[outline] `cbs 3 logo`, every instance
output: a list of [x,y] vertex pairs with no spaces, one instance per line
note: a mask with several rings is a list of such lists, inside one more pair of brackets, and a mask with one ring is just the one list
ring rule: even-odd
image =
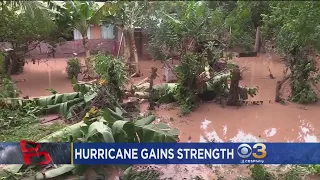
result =
[[[267,155],[266,147],[265,144],[259,143],[256,144],[255,143],[251,149],[251,146],[247,144],[243,144],[239,145],[239,146],[237,150],[237,154],[238,152],[239,157],[243,158],[247,158],[251,156],[251,154],[254,158],[258,159],[262,159],[266,157]],[[253,148],[254,149],[256,149],[258,153],[252,153]]]

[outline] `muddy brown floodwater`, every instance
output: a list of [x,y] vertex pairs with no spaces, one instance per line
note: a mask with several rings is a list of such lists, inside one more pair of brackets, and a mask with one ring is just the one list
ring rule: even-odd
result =
[[[238,108],[230,107],[222,107],[214,103],[204,103],[188,116],[179,117],[179,108],[174,106],[164,105],[154,111],[159,121],[163,121],[180,130],[180,138],[182,142],[206,142],[210,141],[221,142],[255,142],[259,141],[276,142],[318,142],[320,137],[320,122],[318,118],[320,116],[319,103],[311,105],[299,105],[290,103],[283,105],[274,102],[275,94],[276,81],[282,78],[284,66],[280,61],[278,57],[268,54],[264,54],[257,57],[243,58],[236,58],[232,60],[244,69],[241,85],[250,87],[256,85],[259,87],[259,92],[252,100],[264,101],[263,105],[249,105]],[[22,92],[23,96],[28,95],[30,97],[50,95],[50,92],[45,90],[47,88],[52,88],[62,93],[68,92],[72,92],[72,88],[67,76],[65,69],[66,65],[66,59],[49,59],[48,61],[43,60],[34,64],[30,63],[26,64],[24,73],[13,77],[14,80],[26,80],[26,82],[19,82],[17,85]],[[153,166],[163,172],[163,177],[172,177],[172,179],[180,179],[200,176],[207,180],[217,179],[218,176],[223,176],[227,179],[234,179],[239,175],[247,176],[248,172],[247,167],[242,165],[232,166],[224,166],[216,165],[212,167],[197,165],[165,165],[167,166]],[[148,76],[152,66],[157,67],[160,71],[155,83],[162,83],[162,64],[157,61],[141,61],[141,70],[144,76],[132,80],[136,82]],[[268,78],[269,72],[268,67],[269,67],[275,79]],[[288,94],[286,86],[284,94]]]

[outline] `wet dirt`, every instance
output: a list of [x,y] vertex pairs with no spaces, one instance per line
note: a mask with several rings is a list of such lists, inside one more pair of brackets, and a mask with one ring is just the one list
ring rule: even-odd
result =
[[[318,142],[320,137],[320,122],[317,117],[320,117],[319,103],[311,105],[299,105],[291,103],[284,105],[274,102],[275,96],[276,81],[281,79],[283,74],[284,66],[280,61],[278,57],[266,54],[257,57],[243,58],[234,58],[234,61],[243,69],[241,85],[250,87],[256,85],[259,87],[258,95],[250,100],[264,101],[263,105],[249,105],[237,108],[233,107],[224,107],[210,102],[201,104],[196,110],[187,116],[180,116],[178,107],[174,106],[162,106],[154,111],[157,117],[171,126],[179,129],[181,133],[179,138],[183,142],[230,142],[256,142],[260,141],[275,142]],[[50,61],[33,64],[31,63],[26,64],[24,74],[13,76],[13,80],[26,79],[26,82],[17,83],[18,88],[22,91],[23,96],[28,95],[30,97],[50,95],[50,92],[45,90],[47,88],[52,88],[62,93],[73,91],[69,80],[65,71],[66,63],[66,59],[50,59]],[[180,179],[194,177],[199,175],[204,179],[218,179],[218,176],[223,176],[227,179],[234,179],[240,175],[247,176],[249,171],[247,166],[222,166],[216,165],[211,167],[199,165],[167,165],[165,166],[157,166],[163,173],[164,178]],[[141,77],[132,79],[133,82],[139,82],[150,74],[151,67],[154,66],[158,68],[158,76],[154,83],[164,83],[163,78],[163,64],[158,61],[153,61],[140,61],[140,66],[143,76]],[[268,66],[275,79],[268,78],[269,74]],[[284,95],[288,95],[288,88],[286,84]],[[146,110],[147,104],[142,104],[142,109]],[[116,175],[113,179],[118,179]]]

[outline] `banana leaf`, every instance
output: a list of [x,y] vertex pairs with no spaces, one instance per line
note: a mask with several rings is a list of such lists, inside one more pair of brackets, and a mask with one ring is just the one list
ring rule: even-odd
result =
[[112,124],[113,123],[118,120],[124,120],[124,118],[122,117],[120,112],[118,111],[119,112],[115,112],[109,108],[104,108],[102,112],[103,112],[102,115],[104,119],[108,122]]
[[63,165],[59,167],[54,169],[51,169],[47,171],[41,173],[37,173],[35,179],[37,180],[53,178],[64,174],[69,172],[75,168],[75,166],[73,165]]
[[77,83],[77,81],[74,77],[74,79],[72,79],[72,83],[73,89],[75,92],[82,92],[80,93],[85,94],[92,90],[93,90],[94,86],[90,84],[84,83]]
[[229,78],[230,77],[230,73],[225,73],[227,74],[216,75],[218,76],[213,77],[213,79],[207,82],[206,83],[206,90],[210,91],[214,90],[214,85],[216,85],[216,84],[221,82],[222,81],[223,81]]
[[48,114],[52,114],[55,113],[60,114],[65,117],[69,116],[70,114],[71,107],[74,107],[75,105],[80,103],[84,101],[84,98],[82,94],[78,92],[73,92],[75,93],[56,94],[49,96],[42,97],[38,98],[35,98],[34,101],[38,106],[43,107],[43,109],[44,113]]
[[44,113],[48,114],[52,114],[56,113],[61,115],[65,117],[67,117],[71,109],[71,107],[75,106],[75,105],[79,104],[85,100],[82,98],[78,98],[62,103],[60,103],[52,105],[48,105],[44,107]]
[[161,124],[151,124],[143,126],[139,125],[136,125],[136,131],[139,137],[140,141],[141,142],[147,143],[154,142],[177,142],[178,140],[179,131],[176,129],[172,129],[167,125],[163,123],[159,123]]
[[132,172],[132,167],[134,166],[131,166],[129,167],[124,171],[123,176],[123,180],[130,180],[130,175]]
[[155,85],[154,88],[155,90],[164,89],[173,89],[174,88],[179,84],[175,83],[162,83],[164,84]]
[[136,140],[135,127],[133,123],[128,121],[122,120],[118,120],[112,124],[112,132],[115,139],[115,142],[139,142],[134,140]]
[[120,116],[122,116],[124,112],[118,107],[116,107],[116,112],[115,113]]
[[140,119],[135,122],[135,125],[142,126],[150,124],[155,120],[155,116],[154,115],[150,115],[150,116]]
[[[81,126],[85,125],[84,122],[79,122],[79,123],[66,127],[49,135],[45,137],[39,141],[37,142],[58,142],[55,140],[60,139],[64,139],[67,137],[73,136],[71,137],[75,139],[82,137],[82,132],[80,131],[81,127]],[[24,165],[16,164],[14,165],[9,165],[4,168],[5,170],[10,172],[13,173],[18,173],[21,168]]]
[[[102,122],[97,121],[93,123],[88,127],[88,132],[86,136],[86,141],[101,142],[115,142],[112,132],[111,128],[110,128]],[[102,136],[103,139],[99,138]]]
[[[169,89],[173,88],[177,86],[177,83],[164,83],[162,84],[161,84],[153,86],[154,89],[157,90],[165,88],[169,88]],[[136,89],[134,90],[139,91],[144,91],[148,89],[149,89],[150,83],[144,83],[140,85],[135,87]]]
[[83,97],[82,93],[76,92],[72,92],[74,93],[55,94],[50,96],[46,96],[37,98],[34,98],[34,100],[38,106],[45,107],[49,105],[55,105],[60,103],[64,103],[69,101],[72,100],[79,98],[83,98]]
[[82,120],[81,122],[74,124],[70,126],[64,128],[49,135],[40,140],[39,142],[51,142],[64,141],[68,141],[68,138],[72,137],[72,139],[76,139],[81,137],[82,136],[82,132],[80,131],[81,127],[85,125],[85,124]]
[[95,92],[91,93],[88,93],[84,95],[84,99],[85,103],[86,103],[92,100],[96,97],[97,97],[98,94]]

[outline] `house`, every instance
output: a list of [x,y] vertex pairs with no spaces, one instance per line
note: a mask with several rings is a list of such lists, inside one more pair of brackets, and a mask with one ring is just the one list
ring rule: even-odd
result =
[[[88,40],[88,45],[91,52],[94,53],[101,51],[108,52],[113,54],[117,54],[121,39],[121,33],[118,28],[113,25],[105,25],[102,24],[98,25],[91,25],[87,32]],[[59,44],[57,46],[55,49],[55,57],[70,57],[75,55],[81,56],[85,54],[84,46],[83,45],[82,36],[78,30],[73,30],[70,37],[66,41]],[[140,59],[148,59],[149,56],[147,52],[147,40],[142,34],[142,28],[136,28],[135,32],[136,44],[138,55]],[[31,57],[36,58],[43,58],[48,57],[48,55],[51,50],[49,45],[45,43],[41,43],[38,48],[36,48],[29,53]],[[123,54],[123,42],[120,48],[120,55]]]
[[[88,30],[87,35],[88,33],[88,44],[90,51],[94,52],[101,51],[106,51],[111,53],[119,43],[120,39],[116,28],[112,25],[91,25]],[[76,54],[80,55],[80,56],[85,54],[84,46],[83,45],[82,36],[78,30],[73,30],[68,38],[63,42],[57,45],[55,49],[55,57],[70,57]],[[31,57],[36,58],[44,58],[48,56],[48,54],[51,50],[49,45],[45,43],[40,43],[40,45],[29,53]]]

